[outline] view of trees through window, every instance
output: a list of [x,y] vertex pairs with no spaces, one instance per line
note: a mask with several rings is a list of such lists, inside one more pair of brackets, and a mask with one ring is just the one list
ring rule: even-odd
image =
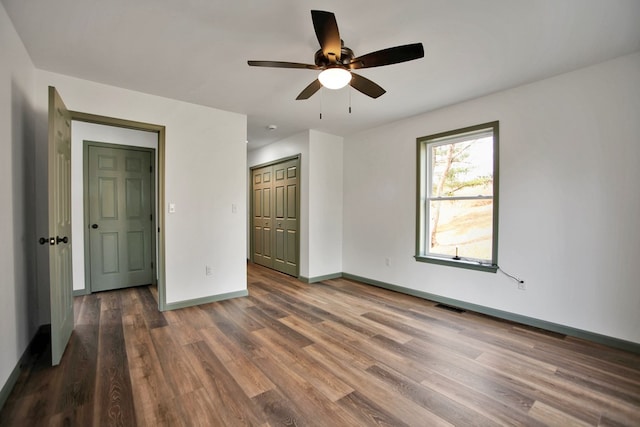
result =
[[429,224],[427,240],[430,254],[444,255],[452,257],[456,256],[478,260],[492,260],[493,222],[493,136],[484,131],[481,135],[472,135],[467,139],[451,143],[436,143],[429,145],[428,161],[430,178],[428,200]]

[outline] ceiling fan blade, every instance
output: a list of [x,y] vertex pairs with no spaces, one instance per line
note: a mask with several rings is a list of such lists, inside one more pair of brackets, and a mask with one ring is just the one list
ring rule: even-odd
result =
[[362,56],[355,58],[350,62],[349,67],[351,69],[355,69],[368,68],[393,64],[404,62],[424,57],[424,49],[422,43],[414,43],[385,49],[366,54]]
[[340,61],[342,45],[340,35],[334,13],[324,11],[312,10],[311,13],[314,27],[316,35],[324,55],[331,63]]
[[356,74],[352,72],[352,79],[350,85],[357,90],[366,95],[375,99],[387,92],[384,89],[372,81],[366,78]]
[[310,64],[295,63],[291,62],[277,61],[258,61],[250,60],[247,61],[249,66],[269,67],[280,68],[300,69],[304,69],[319,70],[320,67]]
[[296,100],[304,100],[309,98],[318,91],[321,87],[322,86],[318,79],[316,79],[310,84],[297,96]]

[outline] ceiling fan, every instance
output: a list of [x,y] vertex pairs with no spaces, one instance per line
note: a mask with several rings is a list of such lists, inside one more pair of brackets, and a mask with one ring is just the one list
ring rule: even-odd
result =
[[354,70],[382,66],[404,62],[424,57],[424,50],[422,44],[418,43],[397,46],[373,52],[355,58],[352,49],[345,46],[340,36],[335,16],[332,12],[313,10],[311,12],[314,29],[321,48],[315,54],[314,61],[316,65],[299,63],[278,61],[261,61],[249,60],[247,64],[251,66],[321,70],[318,78],[311,83],[297,96],[297,100],[308,99],[323,86],[332,89],[340,89],[348,84],[365,95],[373,98],[377,98],[386,92],[383,88],[366,78],[352,72]]

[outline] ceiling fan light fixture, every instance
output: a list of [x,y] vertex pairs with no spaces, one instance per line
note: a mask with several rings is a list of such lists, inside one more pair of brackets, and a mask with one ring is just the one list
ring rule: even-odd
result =
[[352,77],[350,71],[340,67],[332,67],[324,70],[319,74],[318,79],[323,86],[329,89],[340,89],[346,86],[351,81]]
[[425,57],[423,43],[416,43],[396,46],[372,52],[356,57],[351,49],[345,46],[339,32],[335,16],[332,12],[316,10],[311,10],[313,26],[321,48],[314,54],[314,64],[308,64],[284,61],[264,61],[248,60],[248,66],[297,69],[305,69],[322,71],[296,98],[296,100],[304,100],[308,99],[323,87],[331,89],[340,89],[349,84],[356,90],[369,97],[375,99],[387,92],[374,82],[356,73],[350,71],[401,63]]

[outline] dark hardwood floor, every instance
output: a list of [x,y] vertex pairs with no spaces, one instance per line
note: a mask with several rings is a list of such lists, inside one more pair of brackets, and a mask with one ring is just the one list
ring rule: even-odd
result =
[[50,350],[45,341],[33,345],[21,375],[0,416],[1,426],[231,426],[244,425],[267,426],[292,425],[329,426],[545,425],[568,426],[640,426],[640,355],[468,312],[458,313],[441,308],[428,301],[342,279],[309,285],[264,268],[249,264],[248,283],[250,296],[159,314],[153,288],[144,287],[76,297],[76,327],[60,366],[50,367]]

